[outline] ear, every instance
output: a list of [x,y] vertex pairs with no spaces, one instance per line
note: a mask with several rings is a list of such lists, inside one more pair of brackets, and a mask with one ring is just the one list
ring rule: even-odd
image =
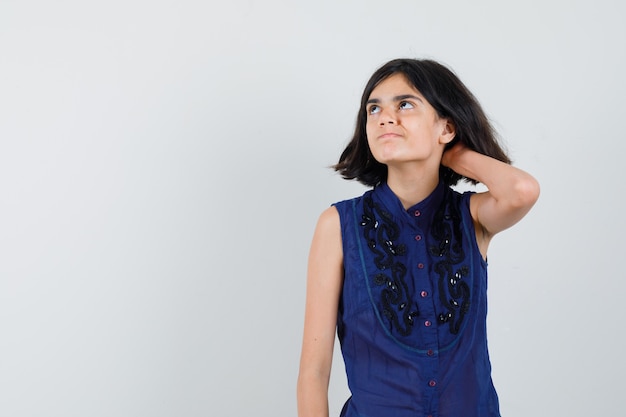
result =
[[444,120],[445,124],[443,127],[439,140],[440,144],[447,144],[451,142],[455,137],[456,133],[456,128],[451,120],[447,119]]

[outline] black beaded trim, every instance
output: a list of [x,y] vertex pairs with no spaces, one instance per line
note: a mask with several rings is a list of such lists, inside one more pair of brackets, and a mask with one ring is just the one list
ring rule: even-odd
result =
[[[445,196],[443,205],[436,211],[430,232],[434,243],[430,245],[429,250],[432,256],[441,260],[435,263],[433,270],[438,274],[438,289],[440,301],[446,310],[439,314],[438,319],[441,325],[448,323],[450,332],[455,335],[459,333],[464,319],[470,307],[470,287],[465,279],[470,276],[470,270],[468,266],[461,264],[465,261],[466,255],[463,249],[463,240],[461,215],[454,204],[449,204],[450,199]],[[452,190],[445,190],[446,194]]]
[[367,195],[364,199],[362,220],[360,224],[363,228],[364,237],[370,250],[374,255],[374,262],[379,271],[373,278],[374,285],[384,286],[381,293],[382,315],[389,321],[390,331],[394,329],[403,336],[407,336],[411,334],[415,320],[419,315],[419,309],[413,298],[406,281],[407,267],[397,258],[407,253],[406,245],[395,243],[400,235],[400,228],[393,220],[392,216],[383,208],[374,202],[371,195]]

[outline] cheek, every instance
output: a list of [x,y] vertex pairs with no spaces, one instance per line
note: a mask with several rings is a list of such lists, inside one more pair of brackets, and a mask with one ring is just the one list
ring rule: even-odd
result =
[[373,154],[375,151],[375,149],[373,149],[372,144],[369,138],[369,137],[368,135],[367,141],[367,145],[370,152],[371,153]]
[[371,133],[373,129],[372,123],[369,121],[368,121],[365,126],[365,128],[366,136],[368,137],[368,141],[371,134]]

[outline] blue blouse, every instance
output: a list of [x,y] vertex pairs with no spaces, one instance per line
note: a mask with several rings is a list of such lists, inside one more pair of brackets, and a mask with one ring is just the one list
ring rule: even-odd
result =
[[341,412],[341,417],[496,417],[500,415],[497,395],[492,382],[486,335],[487,297],[487,266],[477,246],[473,222],[469,210],[470,193],[460,194],[441,182],[429,197],[407,210],[386,184],[379,185],[362,196],[334,204],[340,214],[344,256],[344,283],[340,301],[337,329],[345,365],[351,396]]

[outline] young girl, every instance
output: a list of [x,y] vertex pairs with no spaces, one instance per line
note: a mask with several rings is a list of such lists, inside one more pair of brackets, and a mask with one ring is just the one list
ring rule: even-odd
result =
[[[493,236],[518,222],[529,211],[539,196],[539,185],[531,175],[511,165],[483,111],[473,95],[449,69],[431,60],[398,59],[388,62],[373,74],[363,93],[354,136],[334,167],[345,179],[355,179],[373,188],[362,196],[335,204],[321,214],[314,234],[309,257],[304,333],[298,384],[298,412],[300,417],[328,416],[328,385],[336,329],[343,356],[351,395],[340,414],[346,417],[499,417],[498,398],[491,379],[486,334],[487,249]],[[485,184],[489,191],[458,193],[449,187],[462,179]]]

